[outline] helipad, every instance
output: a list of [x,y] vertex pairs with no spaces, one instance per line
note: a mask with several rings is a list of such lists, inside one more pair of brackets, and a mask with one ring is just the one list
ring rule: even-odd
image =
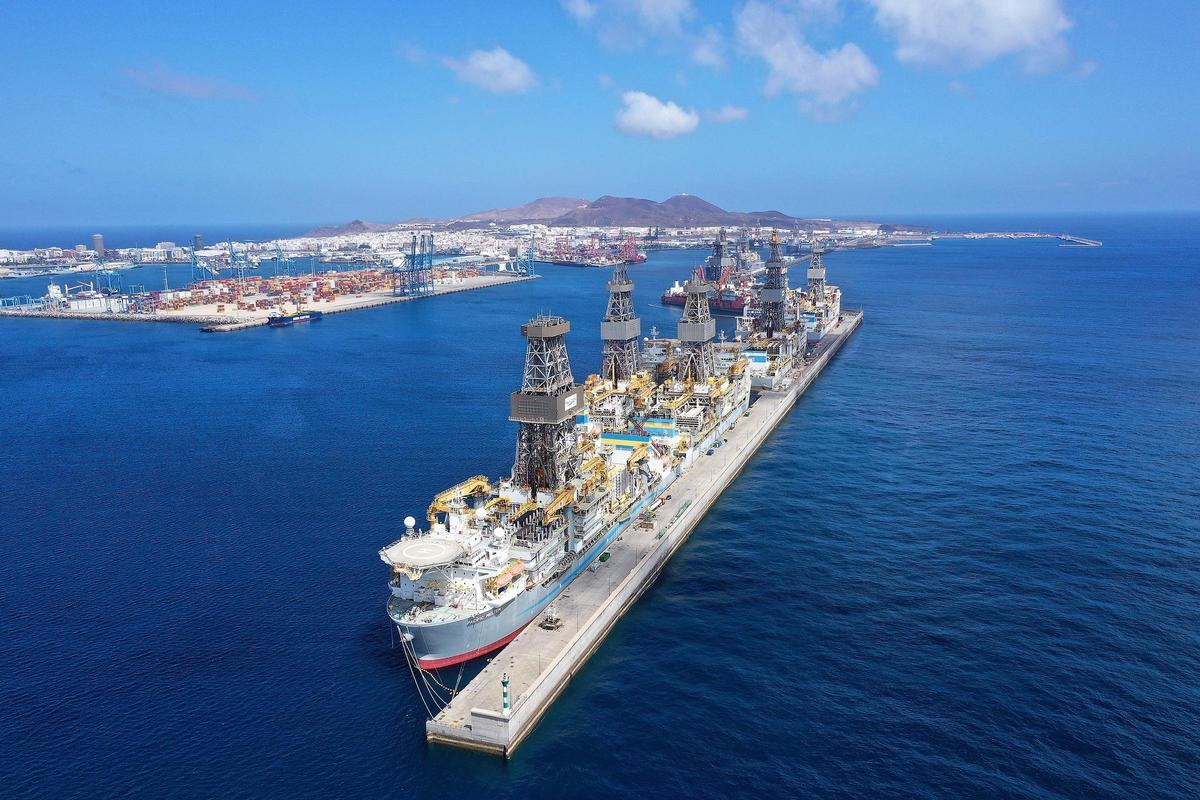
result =
[[464,548],[455,541],[433,537],[422,537],[397,542],[384,549],[381,553],[383,560],[396,566],[405,566],[419,568],[438,566],[450,563],[465,553]]

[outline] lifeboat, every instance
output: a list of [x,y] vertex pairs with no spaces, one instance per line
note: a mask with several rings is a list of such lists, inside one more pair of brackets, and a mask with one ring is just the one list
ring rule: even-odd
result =
[[489,591],[496,592],[506,587],[513,582],[514,578],[524,572],[525,566],[524,562],[519,560],[514,560],[508,563],[501,572],[485,581],[485,586]]

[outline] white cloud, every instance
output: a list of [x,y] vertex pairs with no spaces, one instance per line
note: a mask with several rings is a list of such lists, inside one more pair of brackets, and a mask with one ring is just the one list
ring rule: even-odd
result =
[[694,41],[690,55],[693,62],[716,69],[724,67],[726,62],[723,51],[723,43],[720,35],[714,27],[708,26]]
[[817,21],[826,22],[835,22],[841,18],[841,0],[785,0],[781,4],[799,17],[809,22]]
[[697,16],[692,0],[560,0],[564,10],[580,24],[592,26],[603,46],[615,50],[631,50],[639,48],[655,37],[678,44],[679,40],[689,38],[688,26]]
[[730,105],[726,105],[721,108],[716,110],[706,112],[706,118],[715,123],[721,124],[745,121],[749,116],[750,112],[747,108]]
[[428,59],[428,52],[421,46],[414,42],[401,42],[398,48],[400,55],[411,64],[418,65],[423,65]]
[[146,68],[124,68],[121,73],[129,80],[150,91],[166,95],[190,99],[211,100],[228,100],[250,102],[261,99],[257,92],[245,86],[220,79],[175,71],[160,62],[155,62]]
[[525,93],[537,85],[537,79],[531,68],[523,61],[517,58],[503,48],[497,47],[491,50],[476,50],[470,53],[465,60],[445,58],[442,62],[456,74],[461,81],[475,85],[493,93]]
[[877,22],[897,39],[896,57],[902,62],[941,67],[974,68],[1001,57],[1012,55],[1020,56],[1027,70],[1037,72],[1060,66],[1067,58],[1069,50],[1062,36],[1072,25],[1063,10],[1061,0],[868,0],[875,9]]
[[1072,77],[1079,79],[1084,79],[1092,75],[1100,68],[1100,64],[1093,60],[1088,60],[1079,64],[1077,68],[1072,73]]
[[673,102],[661,100],[644,92],[636,91],[628,91],[622,94],[623,107],[616,113],[616,127],[623,133],[633,136],[644,136],[657,139],[668,139],[692,133],[699,125],[699,116],[693,109],[685,109]]
[[595,16],[597,10],[596,5],[588,0],[562,0],[561,4],[564,10],[580,23],[586,22]]
[[789,13],[759,0],[752,0],[734,14],[738,40],[743,51],[764,60],[771,69],[763,90],[768,96],[788,92],[799,96],[802,110],[819,120],[837,119],[853,107],[853,97],[878,84],[879,71],[857,44],[847,43],[820,53],[807,42],[802,29],[802,13]]
[[614,85],[614,81],[612,77],[605,73],[601,73],[597,75],[597,82],[603,87],[610,88]]
[[623,0],[619,5],[625,6],[650,33],[670,33],[677,34],[681,32],[685,23],[696,14],[691,0]]
[[953,92],[970,97],[974,96],[973,90],[965,83],[956,79],[948,82],[948,88]]

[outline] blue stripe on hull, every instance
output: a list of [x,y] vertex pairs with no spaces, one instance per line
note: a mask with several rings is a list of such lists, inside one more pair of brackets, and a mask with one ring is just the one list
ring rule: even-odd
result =
[[630,508],[627,520],[613,524],[609,531],[587,550],[567,573],[548,587],[540,584],[522,593],[492,616],[473,621],[469,618],[435,625],[409,626],[396,622],[401,633],[411,635],[413,649],[418,658],[424,660],[439,660],[470,652],[502,639],[530,622],[611,544],[613,540],[631,524],[647,503],[651,503],[674,482],[677,475],[672,474],[669,480]]

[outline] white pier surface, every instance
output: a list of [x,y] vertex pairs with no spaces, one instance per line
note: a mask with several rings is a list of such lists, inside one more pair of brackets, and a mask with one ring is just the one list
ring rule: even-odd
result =
[[[606,563],[594,562],[553,602],[563,625],[556,631],[538,627],[541,616],[494,656],[479,674],[460,690],[439,714],[426,722],[427,741],[510,757],[623,614],[647,588],[711,506],[862,321],[862,311],[845,311],[841,322],[822,341],[812,362],[794,373],[792,385],[782,391],[762,392],[750,408],[751,416],[740,418],[727,435],[727,442],[710,456],[704,456],[668,490],[670,498],[657,510],[653,529],[640,528],[636,522],[607,550],[612,555]],[[502,715],[502,674],[510,676],[511,716]]]

